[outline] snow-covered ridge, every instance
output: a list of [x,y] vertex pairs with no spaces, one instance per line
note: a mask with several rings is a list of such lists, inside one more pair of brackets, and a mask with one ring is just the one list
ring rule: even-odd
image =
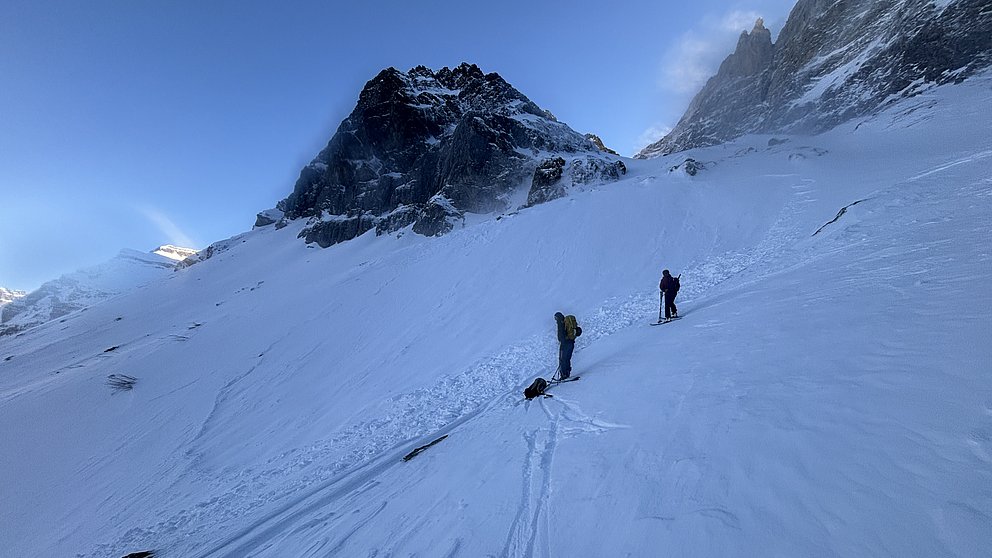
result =
[[196,250],[165,245],[152,252],[145,252],[129,249],[122,249],[117,256],[105,262],[70,273],[45,283],[35,290],[3,306],[0,310],[0,337],[17,334],[47,322],[96,304],[106,299],[169,276],[176,268],[178,255],[187,252],[196,255]]
[[159,247],[152,251],[152,253],[177,261],[181,261],[191,256],[195,255],[198,251],[197,249],[187,248],[167,244]]
[[0,286],[0,305],[6,304],[24,296],[28,293],[24,291],[7,289]]
[[[990,81],[936,89],[864,121],[817,136],[755,136],[661,160],[635,161],[621,181],[460,228],[441,238],[365,235],[320,251],[295,241],[304,223],[262,227],[225,242],[208,261],[0,344],[0,415],[6,452],[0,462],[0,520],[10,556],[119,556],[155,548],[162,557],[325,556],[655,556],[659,549],[686,556],[982,556],[992,543],[987,510],[992,509],[992,379],[988,376],[992,266],[986,238],[992,213]],[[558,310],[577,315],[583,328],[572,363],[581,381],[552,388],[553,398],[524,402],[520,392],[534,377],[553,373],[557,347],[552,316]],[[652,328],[658,309],[657,284],[662,267],[682,274],[679,322]],[[697,174],[669,171],[685,157],[704,164]],[[137,379],[128,391],[107,384],[110,374]],[[404,455],[447,436],[407,462]]]

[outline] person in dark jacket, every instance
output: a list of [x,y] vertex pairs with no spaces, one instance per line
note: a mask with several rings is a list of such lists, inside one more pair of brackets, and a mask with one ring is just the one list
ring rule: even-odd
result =
[[565,316],[560,312],[556,312],[554,316],[557,324],[557,335],[559,343],[559,380],[565,380],[570,376],[571,368],[571,357],[574,350],[575,343],[575,339],[569,339],[566,333],[565,320]]
[[[665,269],[661,280],[659,286],[661,293],[661,302],[664,312],[664,320],[667,321],[678,317],[677,308],[674,301],[680,286],[679,278],[672,277],[668,269]],[[662,322],[662,312],[660,308],[659,313],[659,322]]]

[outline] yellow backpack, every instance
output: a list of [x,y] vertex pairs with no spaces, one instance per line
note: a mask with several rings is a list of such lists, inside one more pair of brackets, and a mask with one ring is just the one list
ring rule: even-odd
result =
[[567,315],[564,319],[564,324],[566,336],[566,339],[574,341],[582,332],[581,328],[577,325],[577,321],[575,315]]

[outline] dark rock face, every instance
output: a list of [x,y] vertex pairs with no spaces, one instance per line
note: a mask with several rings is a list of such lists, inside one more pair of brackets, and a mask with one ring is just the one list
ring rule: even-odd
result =
[[566,190],[561,181],[566,162],[562,157],[554,157],[543,161],[535,171],[528,197],[527,205],[535,205],[566,196]]
[[421,218],[423,212],[423,208],[411,205],[402,205],[388,214],[377,219],[376,222],[376,234],[379,235],[404,228],[413,224]]
[[722,64],[718,72],[695,97],[676,127],[666,137],[642,150],[636,157],[645,158],[721,143],[748,133],[819,133],[851,119],[871,113],[900,98],[912,96],[933,85],[959,82],[992,64],[992,11],[988,0],[957,0],[939,7],[930,0],[871,0],[849,1],[798,0],[774,45],[760,18],[751,32],[742,34],[735,51]]
[[589,157],[601,160],[604,165],[619,161],[527,99],[496,73],[484,74],[476,65],[463,64],[454,69],[444,68],[435,72],[421,65],[405,73],[389,67],[367,83],[352,114],[342,122],[327,146],[302,171],[291,195],[277,205],[288,219],[310,218],[300,237],[326,247],[374,229],[378,235],[412,225],[415,232],[431,236],[445,233],[463,221],[464,213],[486,213],[507,210],[515,191],[528,187],[539,163],[549,151],[570,158]]
[[376,223],[374,216],[370,214],[360,214],[348,217],[340,216],[332,216],[327,220],[316,219],[313,225],[303,231],[303,237],[307,243],[316,243],[322,247],[326,247],[361,235],[375,227]]
[[464,216],[450,201],[439,193],[430,200],[413,227],[413,231],[424,236],[439,236],[451,231],[457,224],[464,225]]

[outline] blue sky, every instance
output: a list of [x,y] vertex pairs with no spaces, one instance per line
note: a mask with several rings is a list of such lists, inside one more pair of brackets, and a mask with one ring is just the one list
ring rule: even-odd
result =
[[610,146],[627,156],[677,122],[691,97],[759,15],[776,35],[795,0],[663,2],[507,1],[482,5],[468,2],[185,2],[79,1],[51,2],[4,0],[0,12],[0,286],[27,290],[66,272],[111,258],[121,247],[149,250],[164,242],[200,247],[251,228],[256,211],[271,207],[290,192],[301,168],[324,146],[341,120],[352,110],[362,85],[385,66],[406,70],[421,63],[435,69],[468,61],[500,74],[531,99],[580,132],[595,132]]

